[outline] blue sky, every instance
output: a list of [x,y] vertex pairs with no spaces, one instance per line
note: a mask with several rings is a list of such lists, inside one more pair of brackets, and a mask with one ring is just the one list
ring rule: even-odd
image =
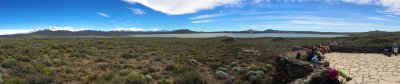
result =
[[279,30],[321,31],[348,32],[361,32],[377,30],[390,31],[400,31],[400,0],[160,0],[66,0],[0,0],[0,35],[4,34],[25,33],[35,31],[42,29],[80,31],[81,30],[98,30],[109,31],[113,30],[118,31],[128,30],[133,31],[155,31],[164,30],[187,29],[198,31],[238,31],[251,29],[258,30],[274,29]]

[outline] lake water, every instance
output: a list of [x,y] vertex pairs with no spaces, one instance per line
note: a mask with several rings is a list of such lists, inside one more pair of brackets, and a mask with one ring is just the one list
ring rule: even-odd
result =
[[323,34],[305,34],[287,33],[195,33],[193,34],[146,34],[134,35],[130,35],[130,37],[168,37],[185,38],[203,38],[220,37],[225,36],[239,38],[253,38],[270,37],[289,37],[306,38],[324,38],[341,37],[345,37],[348,35],[341,35]]

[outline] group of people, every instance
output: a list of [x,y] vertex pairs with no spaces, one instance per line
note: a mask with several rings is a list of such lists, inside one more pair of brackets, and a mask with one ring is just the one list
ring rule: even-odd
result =
[[384,53],[389,56],[389,57],[393,55],[398,56],[399,52],[400,45],[395,44],[391,46],[390,46],[385,49],[384,48]]
[[324,54],[332,52],[329,46],[327,46],[322,44],[319,44],[311,46],[307,47],[309,48],[307,51],[307,60],[315,63],[320,61],[324,60],[325,57],[323,56]]
[[[336,69],[332,68],[329,68],[326,72],[327,74],[322,78],[324,78],[323,81],[318,82],[321,84],[341,84],[347,81],[353,80],[352,79],[352,77],[347,76],[347,74],[341,70]],[[329,46],[327,46],[323,44],[315,44],[317,45],[310,46],[308,47],[307,54],[307,60],[312,62],[314,63],[318,63],[319,61],[323,61],[325,59],[324,54],[329,53],[333,52],[332,51]]]

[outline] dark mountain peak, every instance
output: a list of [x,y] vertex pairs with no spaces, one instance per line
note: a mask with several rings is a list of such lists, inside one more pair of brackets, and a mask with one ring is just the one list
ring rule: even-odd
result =
[[194,33],[194,31],[187,29],[180,29],[176,30],[172,31],[172,32],[177,33]]

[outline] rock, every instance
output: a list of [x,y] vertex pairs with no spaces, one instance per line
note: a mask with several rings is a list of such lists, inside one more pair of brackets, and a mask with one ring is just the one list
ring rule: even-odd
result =
[[277,73],[278,74],[274,75],[274,79],[276,83],[288,83],[300,78],[303,78],[307,76],[315,70],[312,69],[314,68],[308,65],[310,64],[300,62],[300,61],[289,60],[283,57],[279,57],[275,60],[277,64],[276,68]]

